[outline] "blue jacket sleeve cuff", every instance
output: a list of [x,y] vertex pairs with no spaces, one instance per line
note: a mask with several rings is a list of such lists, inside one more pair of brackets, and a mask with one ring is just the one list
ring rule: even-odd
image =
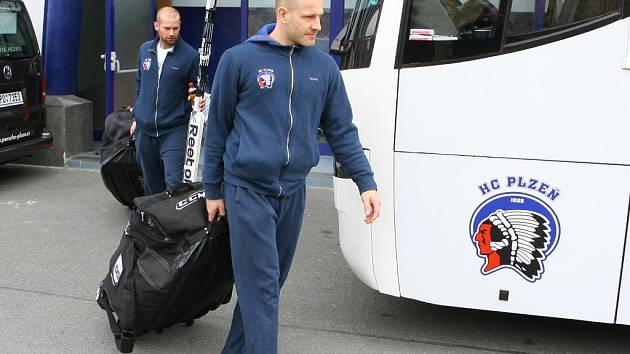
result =
[[223,199],[223,194],[220,187],[213,184],[204,184],[205,195],[206,199],[210,200],[214,200]]
[[360,195],[361,194],[370,190],[377,190],[377,186],[374,180],[371,176],[366,176],[357,180],[356,183],[358,187]]

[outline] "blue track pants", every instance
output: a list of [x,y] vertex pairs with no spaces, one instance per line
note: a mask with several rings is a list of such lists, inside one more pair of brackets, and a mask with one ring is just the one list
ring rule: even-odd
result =
[[273,354],[277,353],[279,297],[281,288],[288,274],[295,250],[302,223],[305,206],[305,186],[292,195],[282,198],[277,198],[260,194],[244,188],[224,183],[224,193],[229,225],[233,268],[238,299],[234,313],[230,330],[223,353],[256,353]]
[[144,191],[146,195],[160,193],[167,189],[176,187],[183,182],[183,171],[185,156],[187,132],[187,126],[183,125],[182,128],[158,137],[149,136],[144,134],[139,130],[136,134],[136,141],[137,161],[144,175]]

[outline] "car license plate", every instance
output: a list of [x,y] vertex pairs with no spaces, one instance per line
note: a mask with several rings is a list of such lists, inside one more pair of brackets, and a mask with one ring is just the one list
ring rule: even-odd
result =
[[21,91],[18,91],[14,92],[4,93],[0,94],[0,108],[5,107],[23,104],[23,98],[22,93]]

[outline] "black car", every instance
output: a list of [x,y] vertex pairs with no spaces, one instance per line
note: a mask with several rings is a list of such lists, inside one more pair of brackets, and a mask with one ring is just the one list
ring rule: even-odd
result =
[[44,104],[46,96],[45,89],[45,82],[42,67],[42,60],[31,21],[23,2],[18,0],[0,0],[0,164],[31,154],[35,151],[52,146],[52,136],[46,128],[46,115]]

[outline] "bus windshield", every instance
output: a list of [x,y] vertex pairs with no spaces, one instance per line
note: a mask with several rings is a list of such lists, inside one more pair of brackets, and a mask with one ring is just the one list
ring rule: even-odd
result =
[[342,55],[342,69],[348,69],[364,67],[368,67],[370,62],[374,39],[377,29],[380,12],[383,0],[356,0],[353,13],[350,19],[343,29],[339,34],[332,45],[331,52]]
[[357,0],[353,14],[348,25],[348,29],[347,40],[350,41],[375,35],[376,27],[376,23],[379,16],[375,16],[379,10],[378,1],[372,0]]

